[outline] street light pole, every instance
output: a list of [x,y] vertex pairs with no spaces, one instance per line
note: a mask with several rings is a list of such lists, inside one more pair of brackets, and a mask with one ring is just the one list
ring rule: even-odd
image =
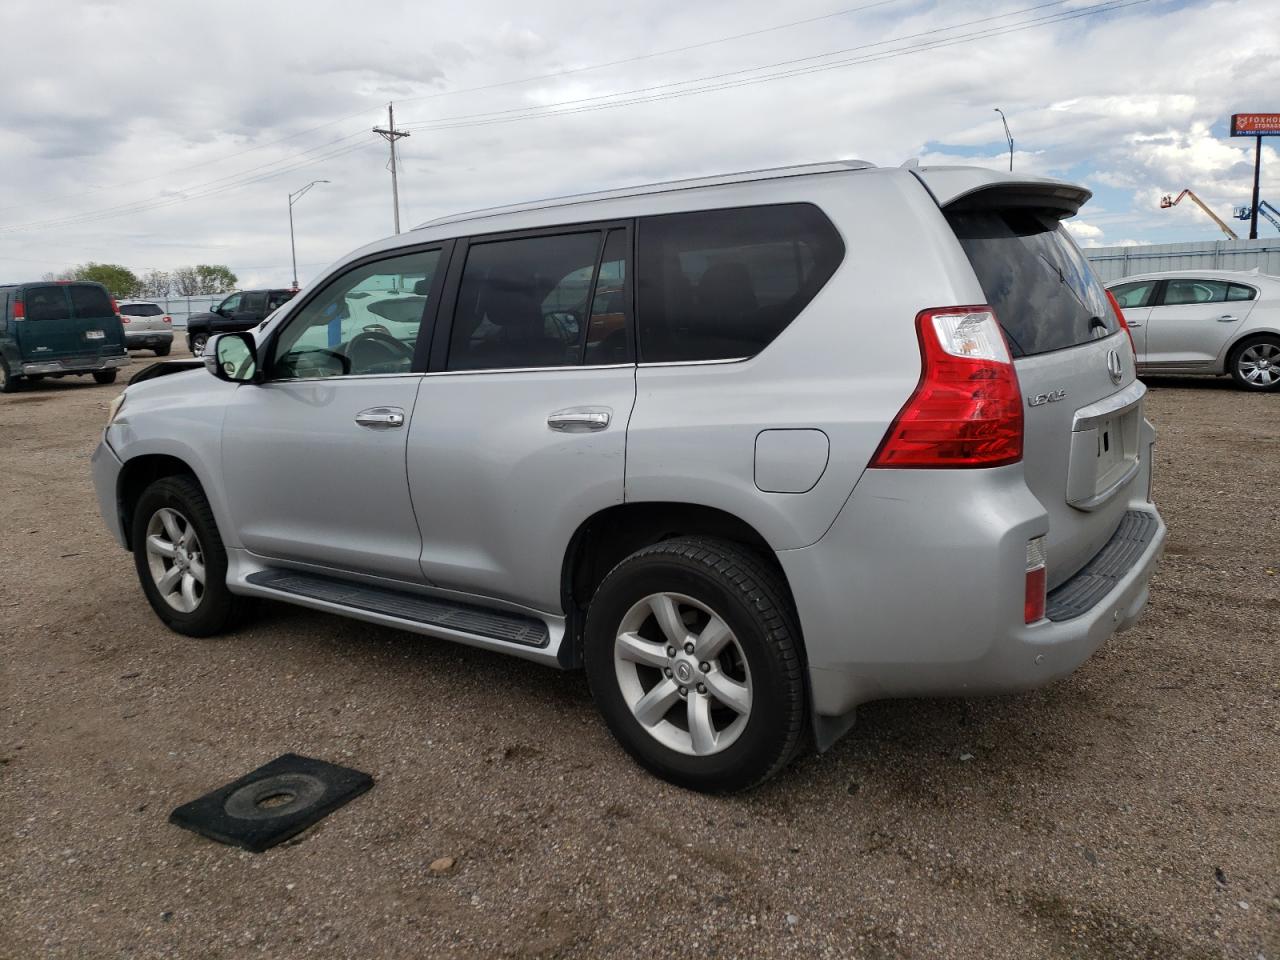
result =
[[297,291],[299,287],[297,274],[296,255],[292,209],[295,202],[308,192],[311,188],[320,183],[329,183],[330,181],[322,179],[310,182],[299,190],[288,195],[288,205],[290,234],[292,269],[293,276],[292,285],[293,290]]
[[994,111],[999,113],[1002,119],[1005,134],[1008,142],[1009,152],[1009,169],[1012,173],[1014,158],[1014,140],[1012,136],[1004,113],[998,106]]

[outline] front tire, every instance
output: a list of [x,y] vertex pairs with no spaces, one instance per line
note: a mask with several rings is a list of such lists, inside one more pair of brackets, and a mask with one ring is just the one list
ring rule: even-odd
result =
[[118,371],[115,369],[99,371],[93,372],[92,376],[96,383],[103,385],[114,383],[116,381]]
[[8,394],[16,392],[20,388],[21,378],[12,375],[6,362],[0,357],[0,394]]
[[1274,390],[1280,387],[1280,338],[1264,336],[1244,341],[1232,350],[1228,363],[1228,369],[1237,386],[1253,392],[1262,392]]
[[175,632],[194,637],[206,637],[225,632],[241,618],[249,601],[231,593],[226,587],[227,555],[210,507],[198,483],[190,476],[169,476],[156,481],[144,490],[133,512],[131,535],[137,573],[145,595],[159,618]]
[[591,601],[586,624],[585,663],[592,694],[612,733],[637,762],[668,782],[699,791],[725,793],[755,787],[778,772],[800,749],[807,715],[796,619],[779,573],[742,545],[708,538],[676,538],[636,551],[606,576]]

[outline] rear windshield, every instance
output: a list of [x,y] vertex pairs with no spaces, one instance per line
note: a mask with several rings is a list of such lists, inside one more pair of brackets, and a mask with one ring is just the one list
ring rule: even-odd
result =
[[28,321],[49,321],[70,319],[70,309],[65,286],[49,286],[28,287],[23,293],[25,316]]
[[1002,327],[1015,357],[1037,355],[1078,345],[1113,334],[1119,328],[1104,289],[1062,224],[1052,215],[1029,210],[1016,209],[954,212],[947,216]]
[[67,286],[74,314],[78,318],[101,318],[115,316],[110,299],[104,287],[94,284],[71,284]]
[[120,306],[120,313],[127,316],[146,317],[162,316],[163,312],[160,307],[154,304],[124,304]]

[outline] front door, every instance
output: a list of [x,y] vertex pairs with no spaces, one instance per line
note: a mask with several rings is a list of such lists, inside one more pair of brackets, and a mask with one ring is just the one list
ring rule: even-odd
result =
[[1150,312],[1147,329],[1147,363],[1156,365],[1207,366],[1214,364],[1233,334],[1243,323],[1254,305],[1252,288],[1219,280],[1197,279],[1171,279],[1166,282],[1157,303]]
[[[428,330],[443,271],[443,249],[437,246],[363,262],[340,272],[291,314],[260,348],[265,373],[262,383],[240,385],[228,405],[223,428],[223,475],[234,523],[244,547],[259,557],[323,566],[334,570],[419,582],[421,545],[405,468],[406,442],[421,380],[414,359],[420,332]],[[416,321],[399,324],[394,334],[365,323],[358,305],[390,301],[402,306],[408,299],[416,309]]]
[[428,374],[423,379],[409,435],[408,466],[410,489],[423,537],[421,567],[424,578],[437,587],[508,601],[548,613],[561,613],[561,567],[566,548],[578,525],[597,511],[622,502],[627,423],[636,397],[631,325],[630,236],[628,226],[606,224],[474,241],[454,254],[456,297],[445,298]]
[[1147,329],[1152,303],[1159,286],[1159,280],[1152,279],[1125,283],[1109,288],[1121,308],[1133,341],[1137,362],[1141,364],[1146,362]]

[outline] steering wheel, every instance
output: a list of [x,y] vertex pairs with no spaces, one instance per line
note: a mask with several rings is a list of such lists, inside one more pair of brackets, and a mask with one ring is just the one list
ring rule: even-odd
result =
[[[353,373],[384,372],[393,372],[402,364],[411,362],[414,353],[414,349],[387,333],[366,330],[353,337],[343,351],[350,361]],[[394,369],[384,371],[377,371],[378,367],[390,367]]]

